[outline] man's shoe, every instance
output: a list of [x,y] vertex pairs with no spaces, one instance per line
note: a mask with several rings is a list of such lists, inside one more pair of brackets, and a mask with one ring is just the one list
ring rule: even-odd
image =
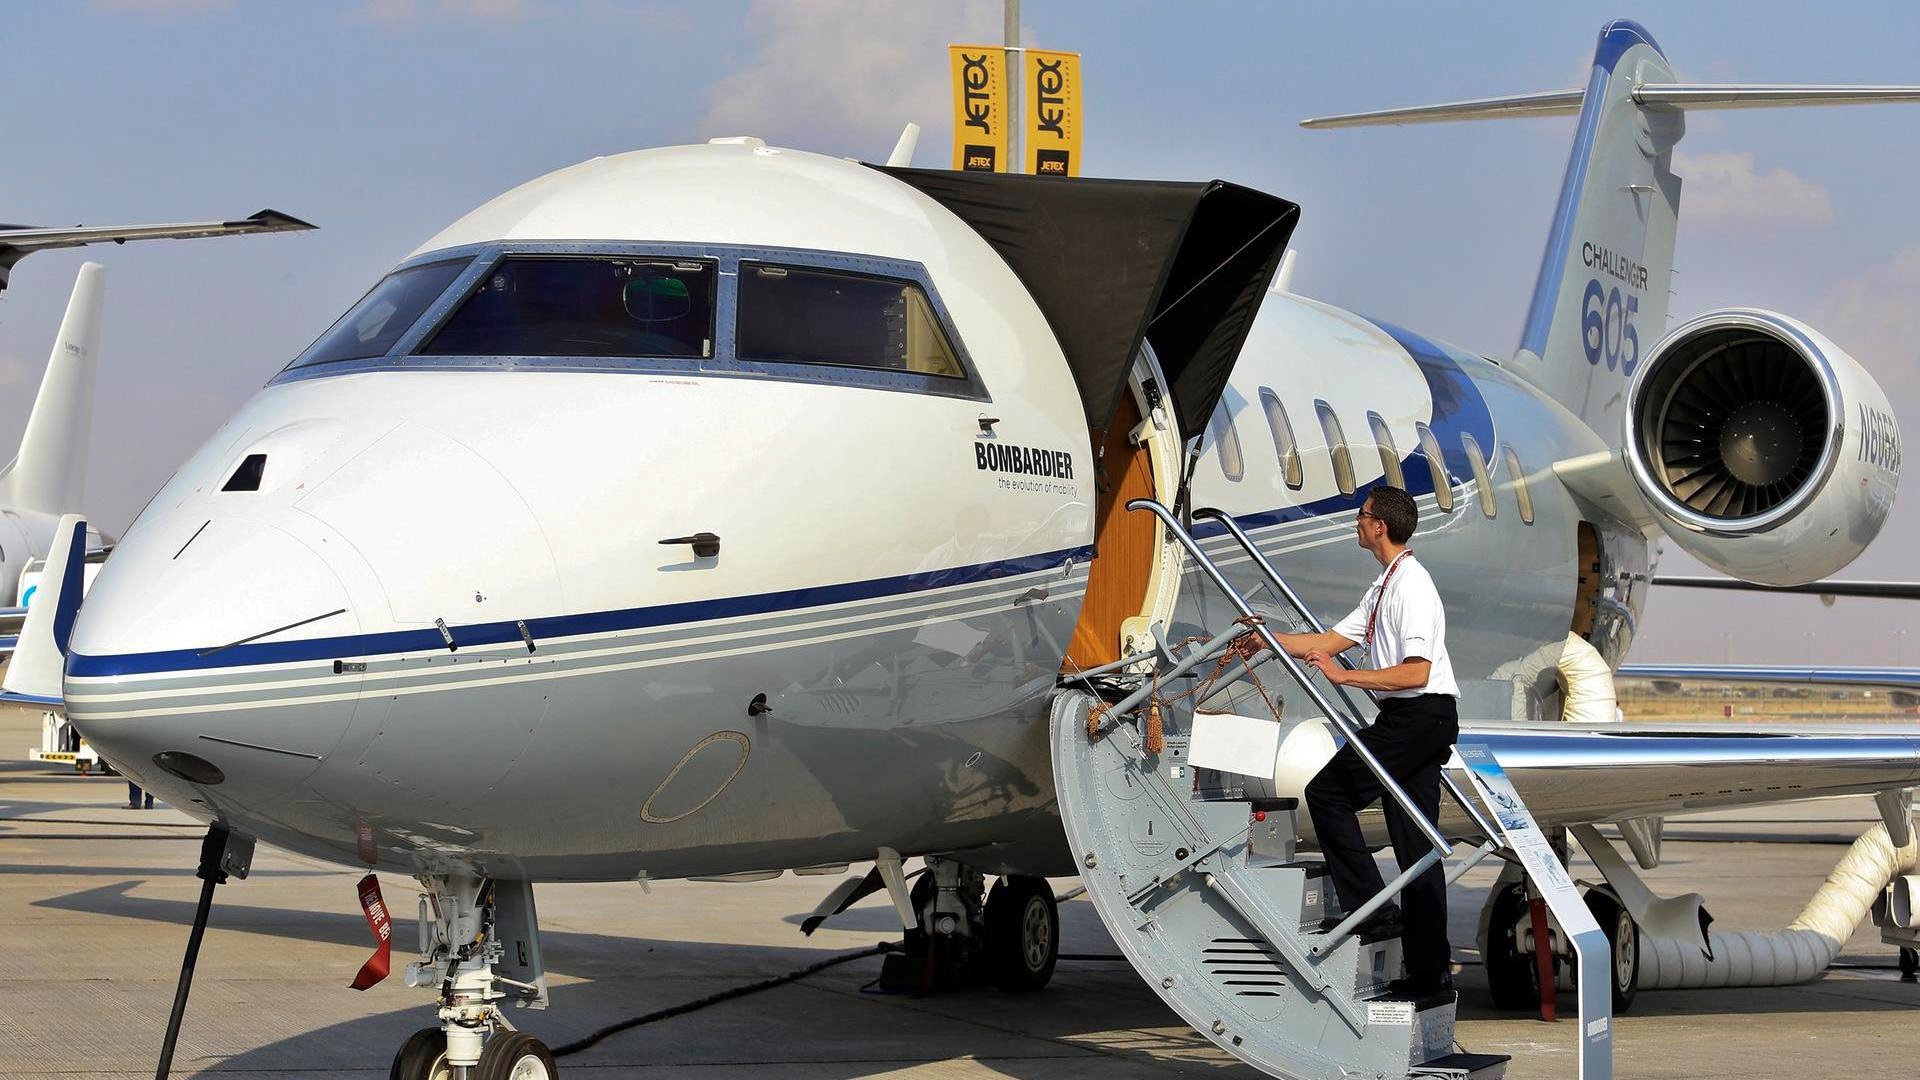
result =
[[1390,981],[1387,987],[1388,995],[1395,999],[1417,1000],[1454,993],[1454,984],[1450,973],[1434,976],[1410,976]]

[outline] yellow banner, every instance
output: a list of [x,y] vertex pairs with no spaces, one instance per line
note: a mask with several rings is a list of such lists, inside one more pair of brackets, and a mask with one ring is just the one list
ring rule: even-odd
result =
[[1035,176],[1079,176],[1082,135],[1082,107],[1079,53],[1030,50],[1025,51],[1023,97],[1026,171]]
[[1004,172],[1008,170],[1009,137],[1007,109],[1006,52],[1002,46],[968,46],[950,45],[950,63],[953,81],[953,166],[954,170]]

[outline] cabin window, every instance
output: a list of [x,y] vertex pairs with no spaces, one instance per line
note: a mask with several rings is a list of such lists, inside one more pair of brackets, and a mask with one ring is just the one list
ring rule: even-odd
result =
[[1263,408],[1272,436],[1277,460],[1280,466],[1283,480],[1288,488],[1298,490],[1304,485],[1303,467],[1290,421],[1277,394],[1269,388],[1261,387],[1260,392]]
[[1479,445],[1470,433],[1462,433],[1461,439],[1464,451],[1469,460],[1478,494],[1478,501],[1485,517],[1489,519],[1495,518],[1497,514],[1495,495],[1487,465]]
[[1402,468],[1390,429],[1382,416],[1376,412],[1368,412],[1367,417],[1380,456],[1383,478],[1387,484],[1405,490],[1406,485]]
[[1224,397],[1217,405],[1208,425],[1208,434],[1213,443],[1219,464],[1226,479],[1233,482],[1242,481],[1245,473],[1245,461],[1240,440]]
[[1415,427],[1417,438],[1432,478],[1433,490],[1438,508],[1444,512],[1451,512],[1455,506],[1452,478],[1447,469],[1439,443],[1431,428],[1424,423],[1416,422]]
[[1502,451],[1510,476],[1520,516],[1524,524],[1533,525],[1535,518],[1534,511],[1527,484],[1525,474],[1517,455],[1511,446],[1503,446]]
[[741,361],[815,364],[912,373],[958,379],[966,374],[924,291],[913,282],[830,270],[745,262],[740,266],[736,350]]
[[1330,404],[1323,400],[1316,400],[1315,405],[1329,452],[1334,478],[1340,492],[1344,495],[1353,495],[1356,490],[1354,471],[1348,446],[1338,418]]
[[289,366],[296,368],[310,365],[382,357],[465,269],[472,260],[463,258],[423,264],[395,271],[383,279]]
[[509,256],[496,265],[418,352],[424,356],[651,357],[698,359],[712,356],[715,266],[711,261],[621,257]]

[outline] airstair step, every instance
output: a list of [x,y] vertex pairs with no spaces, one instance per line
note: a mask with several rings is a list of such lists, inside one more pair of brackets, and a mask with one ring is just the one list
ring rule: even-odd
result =
[[1507,1064],[1510,1060],[1510,1055],[1459,1053],[1451,1053],[1416,1065],[1409,1073],[1414,1077],[1447,1078],[1451,1080],[1500,1080],[1505,1074]]

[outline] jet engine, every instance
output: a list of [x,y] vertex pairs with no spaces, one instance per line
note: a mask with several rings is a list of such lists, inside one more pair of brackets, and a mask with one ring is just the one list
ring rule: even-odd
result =
[[1889,514],[1899,478],[1899,428],[1880,386],[1857,362],[1822,335],[1796,320],[1761,309],[1728,309],[1705,314],[1673,330],[1646,355],[1627,390],[1625,456],[1635,483],[1677,545],[1718,571],[1768,586],[1803,584],[1830,575],[1850,563],[1878,533]]

